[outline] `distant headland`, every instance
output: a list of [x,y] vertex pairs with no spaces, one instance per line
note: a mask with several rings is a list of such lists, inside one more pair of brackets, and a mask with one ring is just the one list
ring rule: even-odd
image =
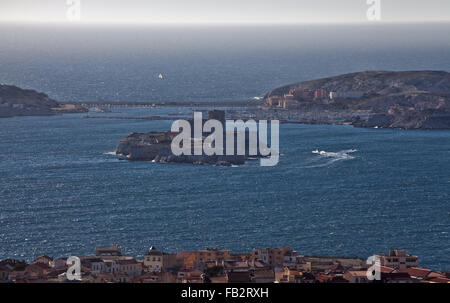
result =
[[0,118],[19,116],[46,116],[64,113],[83,113],[88,111],[86,108],[75,103],[69,104],[63,104],[50,98],[46,94],[31,90],[26,90],[15,86],[5,85],[0,85]]
[[388,71],[365,71],[287,85],[273,90],[264,95],[266,110],[270,112],[279,111],[279,116],[308,123],[348,123],[360,127],[419,129],[450,129],[450,73],[443,71],[404,71],[400,72]]

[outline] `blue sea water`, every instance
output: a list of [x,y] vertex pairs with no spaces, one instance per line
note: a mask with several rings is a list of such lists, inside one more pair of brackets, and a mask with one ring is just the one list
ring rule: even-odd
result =
[[[50,117],[17,117],[0,120],[0,259],[11,257],[30,260],[43,253],[56,257],[92,254],[96,246],[119,243],[127,254],[143,255],[151,245],[167,251],[189,250],[210,247],[228,248],[238,252],[260,247],[290,245],[303,254],[361,256],[385,252],[390,248],[403,248],[419,256],[421,265],[436,269],[450,269],[450,131],[413,131],[354,128],[350,126],[282,125],[280,131],[281,160],[277,167],[261,167],[254,161],[240,167],[217,167],[120,161],[112,154],[120,138],[131,133],[169,129],[171,121],[84,119],[82,113]],[[0,55],[0,82],[38,89],[59,100],[164,101],[233,101],[248,100],[278,85],[335,74],[370,69],[408,70],[417,69],[450,70],[450,25],[410,26],[393,27],[331,28],[320,27],[294,28],[193,29],[163,28],[94,29],[9,27],[0,33]],[[150,109],[136,109],[132,115],[152,115]],[[129,115],[126,109],[117,109],[111,115]],[[166,76],[165,80],[156,79],[160,72]],[[412,37],[424,37],[420,43]]]

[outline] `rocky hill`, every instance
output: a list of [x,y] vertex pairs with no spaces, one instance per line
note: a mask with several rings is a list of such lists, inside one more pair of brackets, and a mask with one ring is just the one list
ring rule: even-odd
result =
[[23,116],[52,115],[60,113],[70,113],[87,112],[87,109],[75,104],[65,104],[63,105],[47,96],[46,94],[37,92],[33,90],[26,90],[15,86],[5,85],[0,85],[0,118],[4,117]]
[[313,90],[321,88],[330,91],[362,91],[370,95],[373,94],[383,95],[410,92],[426,92],[439,94],[450,92],[450,73],[443,71],[404,71],[400,72],[388,71],[366,71],[364,72],[352,73],[326,78],[297,83],[284,86],[273,90],[266,95],[266,97],[287,94],[291,89],[304,88]]
[[[450,73],[443,71],[406,71],[402,72],[384,71],[366,71],[287,85],[273,90],[266,94],[265,98],[276,96],[283,96],[293,90],[315,90],[322,89],[328,92],[359,92],[363,95],[358,98],[338,98],[334,100],[308,102],[307,100],[299,100],[298,110],[314,114],[328,112],[332,114],[337,112],[346,114],[344,116],[356,126],[363,127],[374,127],[420,129],[450,129]],[[365,112],[367,117],[361,117],[360,112]]]

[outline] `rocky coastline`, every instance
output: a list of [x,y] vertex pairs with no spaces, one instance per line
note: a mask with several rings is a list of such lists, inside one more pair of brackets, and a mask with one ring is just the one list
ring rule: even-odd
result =
[[52,99],[45,94],[32,90],[26,90],[15,86],[7,85],[0,85],[0,118],[6,118],[18,116],[49,116],[67,113],[84,113],[88,112],[88,109],[78,104],[62,104]]
[[[203,150],[200,156],[193,153],[190,155],[174,155],[171,146],[173,140],[179,133],[168,131],[166,132],[134,133],[121,139],[116,149],[116,154],[123,157],[128,160],[135,161],[151,161],[157,163],[186,163],[198,165],[230,166],[235,165],[243,165],[247,160],[259,158],[259,151],[258,155],[250,157],[248,147],[249,146],[248,135],[246,135],[246,146],[244,155],[239,155],[236,151],[236,146],[234,155],[226,155],[226,145],[223,146],[222,155],[206,155]],[[217,110],[209,111],[209,119],[213,119],[219,121],[225,126],[225,111]],[[202,132],[202,141],[212,134],[209,132]],[[194,123],[193,119],[188,119],[191,124],[192,132],[194,129]],[[191,140],[191,150],[194,151],[194,142]],[[223,138],[227,134],[224,129]],[[194,138],[194,132],[191,137]],[[207,120],[203,120],[204,124]]]
[[244,164],[246,160],[246,156],[225,156],[187,155],[176,156],[172,154],[171,143],[176,134],[171,132],[150,132],[148,133],[134,133],[121,139],[116,149],[116,154],[125,157],[124,159],[135,161],[151,161],[157,163],[186,163],[200,165],[206,165],[225,166],[240,165]]
[[304,122],[328,121],[337,124],[348,123],[358,127],[413,129],[450,129],[450,73],[443,71],[405,71],[401,72],[385,71],[366,71],[292,84],[275,89],[264,95],[266,110],[269,115],[276,111],[279,116],[299,117]]

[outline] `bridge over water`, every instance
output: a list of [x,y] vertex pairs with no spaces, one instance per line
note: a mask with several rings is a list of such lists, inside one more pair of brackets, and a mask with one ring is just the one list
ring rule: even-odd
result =
[[225,102],[166,102],[125,102],[95,101],[89,101],[85,102],[61,102],[61,104],[79,104],[85,107],[89,108],[98,107],[102,108],[123,107],[159,107],[163,106],[184,107],[252,107],[262,105],[263,101],[247,101]]

